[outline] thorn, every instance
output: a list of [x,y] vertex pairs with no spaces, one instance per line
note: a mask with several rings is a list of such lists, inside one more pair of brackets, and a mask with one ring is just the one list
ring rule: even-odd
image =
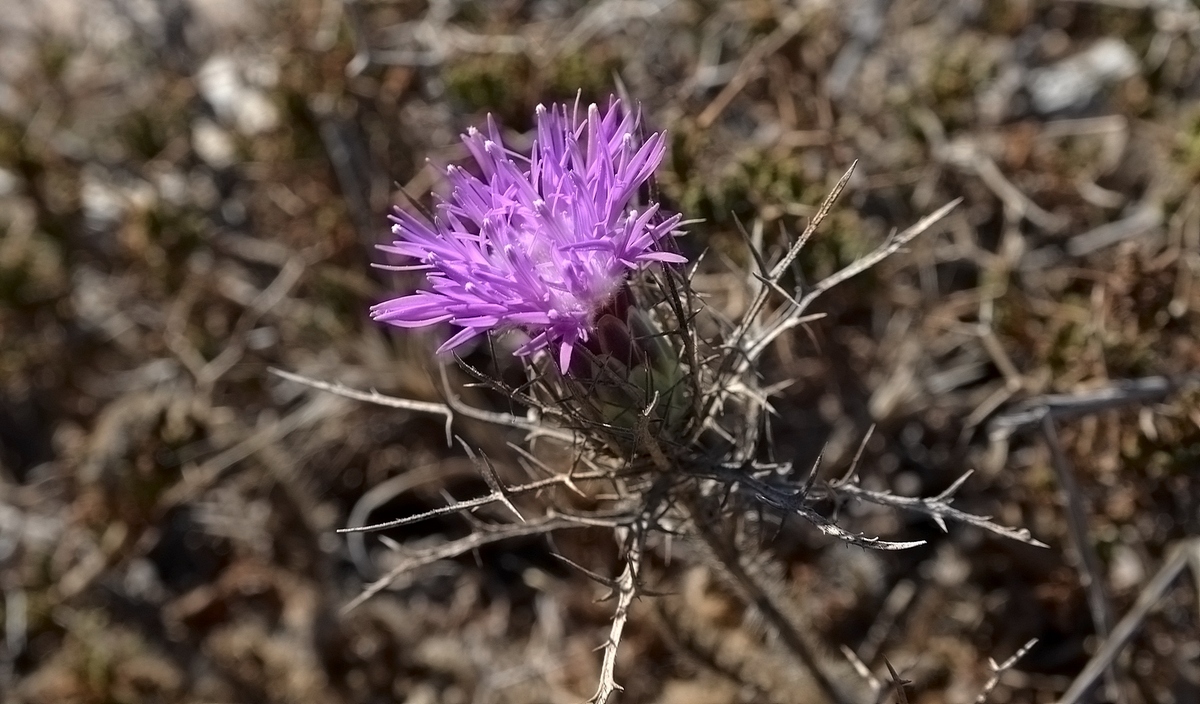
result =
[[550,552],[551,556],[565,563],[569,566],[579,571],[594,581],[607,587],[612,591],[604,600],[610,599],[618,585],[615,579],[609,578],[589,570],[575,562],[558,553]]
[[807,496],[816,480],[818,475],[821,462],[828,447],[828,441],[822,447],[811,468],[810,473],[800,491],[799,496],[803,497]]
[[968,478],[973,475],[974,469],[969,469],[957,479],[946,489],[935,497],[933,501],[941,502],[951,499]]
[[897,695],[897,704],[908,704],[908,700],[907,695],[904,690],[905,686],[911,684],[911,681],[905,680],[900,677],[888,660],[884,657],[884,662],[892,679],[893,688]]
[[497,501],[503,505],[523,523],[527,521],[523,516],[509,500],[505,489],[496,475],[494,467],[485,455],[477,455],[460,436],[455,436],[455,438],[463,448],[469,458],[479,471],[486,484],[492,492],[491,496]]

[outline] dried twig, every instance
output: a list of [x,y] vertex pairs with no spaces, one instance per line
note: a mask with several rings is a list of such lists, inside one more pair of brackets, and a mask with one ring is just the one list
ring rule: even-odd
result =
[[748,341],[743,358],[744,365],[753,361],[782,333],[797,326],[808,307],[821,295],[835,286],[872,268],[901,249],[942,219],[961,202],[961,198],[948,203],[900,233],[892,237],[877,249],[821,281],[800,299],[799,305],[789,306],[758,336]]
[[778,51],[802,29],[803,21],[799,13],[794,12],[785,16],[777,28],[754,45],[743,58],[732,80],[727,84],[701,113],[697,119],[697,125],[704,129],[710,128],[725,109],[761,69],[768,57]]
[[989,658],[989,664],[992,670],[992,674],[982,690],[975,700],[975,704],[985,704],[988,697],[998,684],[1002,674],[1013,667],[1017,662],[1027,654],[1038,641],[1036,637],[1028,641],[1003,663],[997,664],[994,659]]
[[851,648],[843,644],[838,647],[839,649],[858,675],[867,683],[873,694],[873,701],[878,701],[879,696],[883,689],[883,684],[879,679]]
[[1117,381],[1102,388],[1072,394],[1048,394],[1029,399],[994,417],[988,424],[988,434],[994,439],[1004,439],[1019,430],[1040,425],[1046,416],[1058,419],[1095,413],[1105,410],[1131,405],[1148,403],[1163,399],[1181,389],[1200,383],[1200,374],[1190,374],[1174,378],[1159,376]]
[[247,335],[261,317],[278,305],[286,298],[300,280],[305,270],[305,264],[299,256],[293,256],[287,260],[274,280],[254,298],[239,317],[228,337],[229,342],[222,351],[202,368],[197,376],[197,386],[205,393],[211,393],[213,386],[223,376],[240,360],[245,352]]
[[1140,236],[1162,227],[1165,218],[1161,208],[1149,203],[1133,209],[1132,215],[1113,222],[1107,222],[1088,231],[1071,237],[1067,243],[1067,252],[1073,256],[1083,256],[1134,237]]
[[1200,538],[1192,538],[1176,546],[1167,561],[1143,589],[1130,611],[1122,618],[1059,700],[1057,704],[1074,704],[1084,698],[1100,676],[1110,668],[1116,657],[1142,624],[1152,609],[1164,596],[1168,588],[1177,578],[1189,561],[1197,561],[1196,580],[1200,585]]
[[[848,184],[856,168],[858,162],[854,161],[822,202],[806,227],[781,260],[770,269],[770,273],[761,281],[769,281],[778,285],[802,249],[829,213]],[[741,347],[743,338],[750,332],[769,297],[769,292],[761,287],[743,317],[743,321],[733,333],[731,337],[731,346]],[[762,260],[762,253],[755,253],[756,259]]]
[[882,646],[896,623],[898,618],[912,602],[917,592],[917,587],[911,579],[903,579],[894,586],[886,598],[877,616],[860,645],[856,655],[863,661],[872,662],[878,654]]
[[[486,530],[477,531],[463,538],[420,551],[403,560],[385,575],[371,584],[360,594],[341,609],[342,615],[348,613],[387,587],[404,573],[441,560],[453,558],[489,544],[509,539],[534,535],[544,535],[558,530],[580,527],[584,523],[561,516],[548,516],[519,524],[496,527],[490,527]],[[614,517],[594,517],[592,521],[612,527],[627,524],[630,520],[628,516],[619,515]]]
[[245,459],[267,448],[292,433],[328,419],[345,411],[344,403],[327,398],[314,398],[281,419],[266,423],[241,441],[202,463],[199,467],[185,473],[184,480],[173,486],[160,497],[157,503],[156,511],[160,516],[170,509],[193,500],[205,491],[219,482]]
[[340,383],[325,382],[275,368],[269,368],[269,372],[284,379],[348,398],[386,407],[443,416],[445,420],[447,444],[453,444],[452,424],[456,413],[469,418],[501,426],[522,430],[542,436],[550,437],[572,444],[576,438],[573,434],[544,426],[513,415],[482,410],[464,404],[453,394],[449,394],[447,403],[428,402],[385,395],[373,390],[366,392],[348,387]]
[[373,389],[368,392],[353,389],[342,384],[322,381],[276,368],[269,368],[268,372],[284,379],[350,399],[362,401],[381,406],[443,416],[445,420],[445,430],[448,445],[452,443],[452,428],[453,414],[448,405],[441,403],[427,402],[384,395]]
[[912,683],[900,677],[897,672],[890,663],[885,659],[885,665],[890,676],[893,689],[897,696],[897,704],[908,704],[907,694],[904,688],[907,685]]
[[612,694],[623,689],[615,680],[615,664],[620,642],[632,603],[638,592],[638,577],[641,567],[642,548],[639,539],[629,540],[630,546],[621,575],[615,581],[614,589],[617,599],[617,604],[612,618],[608,640],[604,644],[600,679],[596,691],[589,701],[593,704],[605,704]]
[[[443,516],[469,511],[485,506],[498,503],[508,505],[507,497],[534,492],[554,486],[567,485],[574,481],[593,479],[611,479],[614,475],[609,471],[577,472],[571,475],[563,474],[512,487],[493,487],[489,494],[477,498],[451,502],[449,505],[378,524],[353,526],[340,529],[336,532],[349,534],[380,531],[404,526]],[[511,511],[519,516],[514,506]]]
[[727,485],[730,491],[749,495],[762,504],[782,511],[800,516],[814,525],[824,534],[861,547],[882,550],[903,550],[924,545],[926,541],[890,541],[849,532],[812,509],[807,503],[809,497],[802,494],[800,488],[790,485],[781,486],[769,483],[743,473],[724,470],[696,470],[695,477],[716,480]]
[[944,491],[933,497],[904,497],[885,492],[870,491],[852,483],[839,483],[832,487],[833,492],[847,495],[876,504],[898,508],[924,514],[932,518],[943,532],[947,532],[946,519],[978,527],[1003,537],[1039,547],[1049,547],[1044,543],[1036,540],[1027,528],[1012,528],[995,523],[989,517],[972,514],[952,507],[950,503],[963,483],[971,476],[972,472],[968,471],[961,476]]
[[[1047,415],[1043,417],[1042,429],[1051,454],[1052,462],[1065,504],[1069,531],[1079,555],[1078,568],[1082,585],[1087,592],[1089,608],[1098,636],[1103,639],[1108,637],[1113,621],[1112,609],[1103,585],[1101,563],[1088,531],[1086,510],[1084,506],[1082,494],[1074,475],[1074,470],[1065,454],[1059,441],[1053,419]],[[1115,681],[1115,674],[1110,672],[1110,679]]]
[[747,571],[737,550],[730,542],[709,520],[706,509],[693,499],[688,508],[693,523],[705,548],[710,552],[730,586],[735,590],[746,604],[755,608],[775,631],[784,645],[809,672],[826,699],[837,704],[849,704],[848,699],[832,679],[798,629],[762,585]]

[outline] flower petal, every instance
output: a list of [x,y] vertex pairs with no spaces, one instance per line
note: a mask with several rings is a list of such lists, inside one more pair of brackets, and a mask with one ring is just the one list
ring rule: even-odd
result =
[[399,209],[389,215],[395,240],[379,249],[410,261],[382,267],[404,271],[425,271],[427,290],[385,301],[371,308],[373,319],[408,329],[448,322],[460,329],[439,348],[448,352],[491,330],[523,329],[530,338],[515,351],[522,357],[550,349],[566,372],[577,345],[593,336],[594,318],[624,284],[629,271],[651,263],[680,264],[687,260],[680,254],[660,250],[659,240],[674,233],[681,216],[660,214],[657,203],[631,211],[631,200],[665,157],[665,134],[657,133],[644,140],[638,136],[640,115],[614,99],[607,108],[560,105],[536,107],[536,139],[528,157],[505,148],[500,130],[490,115],[485,128],[468,130],[462,141],[478,166],[478,176],[457,165],[446,168],[451,187],[449,198],[436,204],[433,222]]

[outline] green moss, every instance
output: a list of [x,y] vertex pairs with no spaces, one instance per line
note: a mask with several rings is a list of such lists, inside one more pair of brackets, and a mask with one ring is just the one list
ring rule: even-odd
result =
[[25,130],[22,126],[7,118],[0,117],[0,164],[9,167],[18,162],[22,155],[22,146]]
[[465,112],[492,112],[511,124],[522,124],[528,121],[527,88],[533,78],[533,68],[528,58],[520,54],[467,56],[448,66],[445,72],[448,92],[452,99],[459,103]]
[[1110,373],[1122,377],[1135,377],[1153,375],[1158,369],[1158,361],[1160,356],[1152,346],[1152,339],[1144,335],[1134,340],[1122,341],[1115,344],[1105,346],[1105,360]]
[[698,157],[704,147],[702,136],[690,122],[681,120],[667,129],[670,146],[665,168],[660,169],[657,179],[668,196],[677,203],[680,210],[694,217],[712,219],[700,207],[706,199],[704,181],[697,173],[699,162]]
[[725,166],[706,173],[706,164],[724,162],[711,142],[712,133],[685,123],[670,130],[671,146],[668,169],[661,173],[664,189],[678,204],[682,211],[716,224],[731,226],[735,219],[748,220],[760,215],[766,208],[782,214],[785,205],[806,201],[806,184],[793,159],[782,159],[768,150],[751,149],[734,156]]
[[139,111],[129,116],[120,126],[119,131],[123,143],[129,148],[132,155],[143,160],[150,160],[162,152],[166,147],[169,136],[167,127],[169,123],[158,116]]
[[[0,247],[0,300],[15,307],[41,303],[65,293],[67,277],[58,243],[40,232],[34,232],[20,248],[7,251]],[[7,226],[0,224],[0,239],[10,236]]]
[[604,104],[613,92],[612,77],[621,65],[602,45],[583,49],[578,52],[555,58],[551,66],[551,72],[546,92],[546,100],[573,100],[577,94],[581,94],[583,101]]
[[930,62],[930,72],[923,83],[927,102],[941,119],[946,130],[951,132],[970,126],[974,121],[975,99],[978,88],[989,83],[996,77],[997,67],[980,48],[982,38],[968,35],[948,45],[935,55]]
[[[872,251],[880,243],[868,237],[863,223],[855,211],[847,208],[833,210],[823,222],[808,246],[802,266],[809,281],[816,281],[824,278],[860,259]],[[870,277],[874,276],[874,270],[870,270],[857,280],[870,281]]]
[[72,47],[64,40],[47,36],[43,36],[38,43],[38,56],[43,74],[49,82],[56,82],[61,78],[67,67],[71,56],[75,53]]
[[[164,206],[149,210],[145,215],[145,225],[148,239],[162,250],[165,257],[165,268],[160,274],[177,285],[182,277],[174,277],[172,273],[179,270],[191,254],[204,245],[205,234],[208,224],[203,213],[188,209],[180,209]],[[171,285],[170,290],[175,290],[175,286]]]
[[[1088,342],[1088,328],[1073,316],[1071,320],[1063,322],[1053,333],[1053,339],[1048,348],[1045,362],[1056,378],[1077,366],[1083,351]],[[1089,309],[1086,301],[1079,300],[1074,296],[1066,296],[1062,302],[1063,308],[1076,308]]]
[[1184,169],[1186,180],[1193,181],[1200,178],[1200,110],[1194,110],[1184,121],[1183,127],[1178,134],[1172,156],[1172,160]]
[[[786,248],[790,243],[780,240],[779,227],[782,223],[787,239],[797,236],[807,222],[807,217],[797,217],[797,212],[810,213],[826,198],[833,184],[832,175],[815,182],[806,177],[794,153],[768,149],[749,149],[730,157],[721,154],[713,131],[700,129],[690,122],[682,121],[669,129],[671,147],[666,167],[659,172],[663,190],[674,202],[674,207],[692,217],[701,218],[711,224],[709,245],[722,251],[736,261],[741,261],[745,246],[733,230],[739,222],[745,224],[761,217],[767,226],[765,233],[767,248]],[[878,244],[868,235],[857,213],[848,208],[835,208],[824,221],[798,262],[806,279],[812,281],[829,275],[866,254]],[[711,164],[725,164],[710,170],[705,167]]]
[[1159,477],[1187,475],[1200,463],[1200,443],[1192,443],[1180,447],[1168,448],[1158,448],[1154,447],[1146,448],[1140,446],[1131,448],[1132,452],[1122,452],[1126,460],[1143,464],[1143,473],[1155,477]]
[[[781,206],[806,200],[806,184],[793,158],[782,158],[768,151],[754,151],[745,154],[738,162],[726,182],[726,193],[761,209],[770,206]],[[735,201],[733,205],[741,205]]]
[[325,158],[325,148],[319,133],[319,127],[313,119],[306,96],[300,90],[289,90],[283,93],[282,100],[283,123],[290,140],[290,158],[298,160],[315,160]]

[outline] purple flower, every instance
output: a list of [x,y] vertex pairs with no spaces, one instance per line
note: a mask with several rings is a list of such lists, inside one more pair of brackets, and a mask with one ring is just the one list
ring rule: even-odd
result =
[[578,106],[537,106],[537,135],[529,158],[506,149],[496,126],[489,115],[486,135],[473,128],[462,139],[482,172],[479,178],[454,165],[446,169],[452,188],[449,199],[437,205],[433,223],[398,209],[390,216],[396,241],[380,249],[420,261],[397,269],[425,271],[430,288],[372,306],[373,319],[412,329],[446,321],[461,328],[438,349],[447,352],[490,330],[523,329],[530,337],[515,352],[523,357],[547,349],[556,351],[561,370],[568,370],[575,344],[587,341],[593,333],[596,313],[619,291],[630,271],[650,262],[683,263],[685,258],[657,247],[679,224],[681,215],[662,216],[656,203],[639,210],[629,204],[665,156],[664,134],[654,133],[642,143],[637,137],[638,115],[614,101],[606,113],[591,105],[584,120],[579,119]]

